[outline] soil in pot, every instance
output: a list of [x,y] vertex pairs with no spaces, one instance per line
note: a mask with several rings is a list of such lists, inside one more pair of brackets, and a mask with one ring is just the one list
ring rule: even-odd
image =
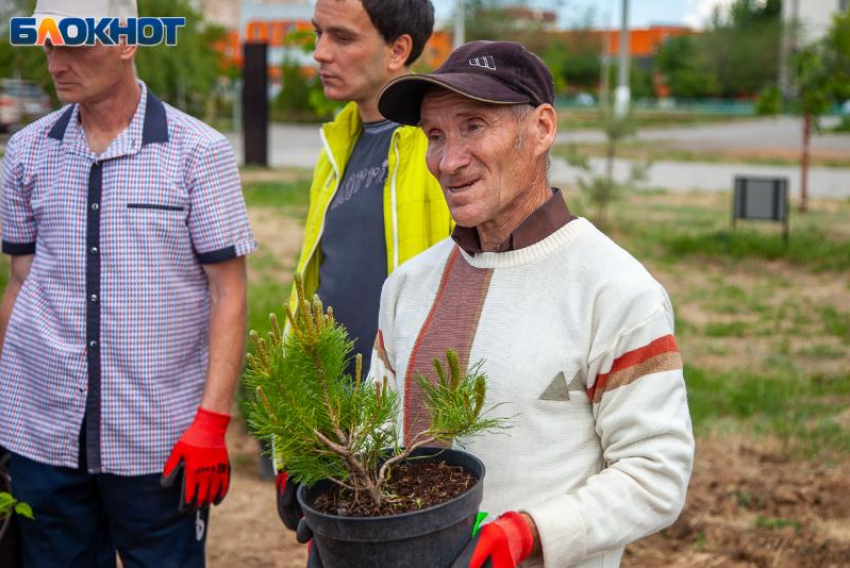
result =
[[[301,486],[298,496],[306,521],[313,533],[313,545],[317,548],[324,568],[414,567],[449,568],[472,537],[472,531],[483,495],[484,466],[482,462],[467,452],[437,448],[420,448],[413,455],[429,459],[414,459],[405,463],[413,464],[415,474],[408,473],[408,482],[402,482],[410,488],[417,486],[433,497],[448,489],[427,478],[427,470],[420,470],[421,464],[433,464],[437,471],[445,467],[442,475],[456,467],[472,477],[474,483],[462,482],[457,487],[467,484],[467,490],[439,504],[425,508],[414,507],[411,511],[380,516],[360,516],[329,514],[316,510],[317,499],[326,495],[330,504],[337,490],[328,480],[311,487]],[[397,471],[395,479],[405,476]]]
[[477,478],[462,467],[450,465],[444,461],[426,460],[414,460],[407,462],[403,462],[392,468],[390,477],[385,486],[385,491],[393,497],[385,502],[382,507],[376,508],[372,502],[362,496],[358,499],[351,490],[335,487],[319,496],[314,503],[315,509],[326,514],[347,517],[367,517],[391,515],[416,511],[435,506],[450,500],[464,493],[477,483]]

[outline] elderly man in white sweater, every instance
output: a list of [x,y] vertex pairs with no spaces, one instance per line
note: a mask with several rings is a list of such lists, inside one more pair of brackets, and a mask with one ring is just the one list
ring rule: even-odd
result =
[[619,566],[625,545],[672,524],[682,509],[692,467],[694,444],[680,356],[675,339],[672,306],[664,289],[639,262],[584,219],[571,215],[559,190],[550,187],[547,174],[550,148],[557,133],[553,78],[544,63],[518,43],[474,41],[459,48],[433,74],[404,76],[387,85],[379,101],[381,114],[398,123],[421,126],[428,138],[427,166],[440,183],[457,227],[453,234],[392,273],[383,288],[372,375],[388,377],[401,394],[405,433],[419,431],[423,395],[412,377],[418,372],[434,380],[431,360],[453,347],[465,366],[483,360],[488,379],[487,403],[512,421],[509,431],[462,441],[486,466],[482,509],[500,516],[483,528],[454,566],[477,568],[489,560],[495,568],[522,566],[605,568]]

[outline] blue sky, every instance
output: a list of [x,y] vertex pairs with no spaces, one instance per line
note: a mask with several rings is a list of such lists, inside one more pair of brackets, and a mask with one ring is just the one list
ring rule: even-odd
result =
[[[710,15],[714,5],[729,5],[732,0],[630,0],[630,26],[635,27],[644,27],[654,24],[665,24],[688,25],[698,28]],[[594,9],[596,27],[620,26],[621,0],[563,0],[558,9],[561,24],[567,26],[576,22],[584,15],[589,7]],[[445,18],[451,15],[456,0],[432,0],[435,6],[438,18]],[[554,0],[532,0],[532,3],[542,7],[558,5]]]

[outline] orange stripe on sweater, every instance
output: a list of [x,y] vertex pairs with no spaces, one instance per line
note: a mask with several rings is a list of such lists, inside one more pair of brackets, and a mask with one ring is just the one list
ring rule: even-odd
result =
[[378,330],[375,342],[374,348],[379,358],[386,368],[390,370],[395,375],[395,370],[389,362],[388,356],[385,347],[382,332],[379,328]]
[[665,353],[678,353],[679,351],[674,335],[669,334],[661,337],[642,347],[625,353],[615,360],[609,372],[603,374],[599,374],[593,386],[587,389],[587,393],[590,400],[595,400],[597,391],[602,392],[606,391],[606,384],[609,376],[635,366],[639,365],[652,358]]

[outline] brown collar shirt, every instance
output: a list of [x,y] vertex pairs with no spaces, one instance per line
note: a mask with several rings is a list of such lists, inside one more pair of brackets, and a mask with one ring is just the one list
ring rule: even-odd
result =
[[[546,238],[575,218],[570,212],[559,188],[553,188],[551,198],[526,218],[494,252],[503,252],[521,249],[532,245]],[[478,232],[475,227],[462,227],[457,225],[452,234],[452,239],[466,252],[473,255],[483,252],[480,241]]]

